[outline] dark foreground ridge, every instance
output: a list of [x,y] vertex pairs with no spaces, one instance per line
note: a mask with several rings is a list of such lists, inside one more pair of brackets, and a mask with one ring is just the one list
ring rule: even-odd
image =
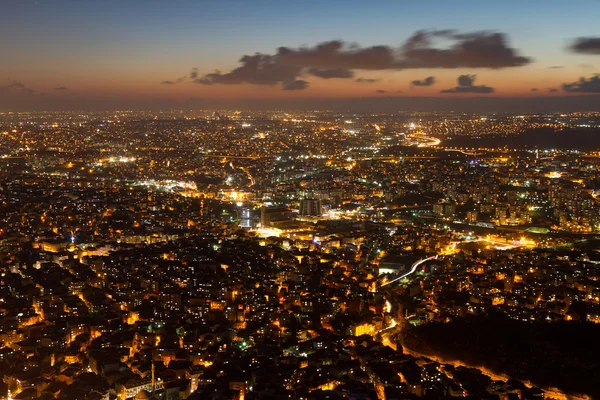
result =
[[460,136],[448,141],[448,144],[456,146],[483,147],[493,148],[506,146],[510,148],[527,148],[577,150],[596,150],[600,149],[600,130],[589,128],[578,128],[559,130],[547,128],[537,128],[528,130],[519,134],[507,135],[498,135],[482,137]]
[[405,333],[405,346],[414,351],[425,354],[436,355],[447,360],[458,360],[470,365],[480,365],[497,373],[506,374],[512,378],[530,382],[541,387],[556,387],[570,394],[583,393],[595,398],[600,398],[600,389],[597,384],[600,380],[600,354],[595,344],[600,334],[600,327],[593,324],[555,323],[553,324],[520,322],[500,315],[461,318],[448,323],[432,323],[419,326]]

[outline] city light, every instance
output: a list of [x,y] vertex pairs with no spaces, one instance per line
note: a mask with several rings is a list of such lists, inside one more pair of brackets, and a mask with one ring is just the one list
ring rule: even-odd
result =
[[[585,331],[600,323],[600,295],[596,286],[600,249],[600,196],[597,188],[600,152],[549,146],[537,149],[511,144],[522,134],[548,129],[560,136],[565,129],[582,129],[581,120],[600,120],[600,113],[548,114],[499,114],[246,111],[82,112],[0,114],[0,145],[7,156],[0,159],[0,302],[7,328],[0,332],[0,361],[9,398],[24,397],[42,380],[60,383],[62,393],[124,398],[164,397],[184,384],[188,397],[210,398],[215,387],[238,398],[248,398],[249,388],[272,387],[307,397],[321,389],[343,397],[347,385],[385,396],[456,397],[506,396],[509,379],[522,397],[562,397],[569,383],[553,372],[558,358],[582,376],[591,376],[598,355],[583,341],[584,352],[562,330]],[[48,366],[41,375],[24,353],[42,349]],[[536,382],[540,367],[558,382]],[[526,342],[527,358],[515,350],[515,339]],[[287,374],[261,373],[267,356],[269,371],[285,370]],[[583,399],[596,387],[580,383]],[[494,382],[478,390],[472,382]],[[477,337],[477,352],[471,348],[471,337]],[[117,373],[123,378],[103,379]]]

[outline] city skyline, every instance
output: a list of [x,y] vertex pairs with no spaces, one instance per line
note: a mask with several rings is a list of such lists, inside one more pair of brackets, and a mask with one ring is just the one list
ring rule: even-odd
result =
[[600,142],[595,138],[600,126],[600,112],[495,114],[438,112],[370,113],[317,111],[128,111],[0,113],[0,400],[284,400],[357,399],[372,400],[485,399],[490,400],[591,399],[600,397],[597,340],[600,330]]
[[600,37],[598,0],[462,1],[257,0],[0,0],[0,327],[0,400],[561,400],[600,399],[600,285]]
[[415,97],[420,109],[472,109],[468,98],[489,97],[490,108],[504,109],[503,104],[515,99],[533,110],[559,108],[574,96],[583,109],[597,110],[598,98],[592,94],[600,92],[598,31],[594,20],[594,1],[581,1],[572,6],[557,1],[484,3],[467,1],[456,4],[437,2],[424,4],[387,2],[306,2],[302,4],[269,1],[249,2],[145,2],[144,7],[132,2],[6,1],[6,21],[0,29],[0,42],[4,55],[0,70],[0,111],[87,109],[226,108],[271,108],[276,105],[329,108],[409,107]]

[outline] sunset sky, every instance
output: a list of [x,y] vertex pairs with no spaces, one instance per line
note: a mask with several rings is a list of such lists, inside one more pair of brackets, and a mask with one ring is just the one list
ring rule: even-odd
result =
[[[1,0],[0,51],[0,110],[91,107],[126,101],[145,105],[166,101],[247,99],[384,97],[388,96],[467,97],[479,96],[504,97],[574,96],[600,92],[600,35],[600,5],[597,0],[567,2],[563,0],[499,1],[367,1],[345,0],[314,1],[262,0],[184,1]],[[256,53],[264,54],[257,65]],[[242,56],[252,56],[241,63]]]

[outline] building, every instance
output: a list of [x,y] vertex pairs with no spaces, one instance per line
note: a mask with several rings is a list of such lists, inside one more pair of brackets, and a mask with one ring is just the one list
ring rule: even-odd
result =
[[322,205],[320,199],[303,199],[300,201],[299,214],[302,216],[322,216]]
[[364,322],[364,323],[355,324],[349,328],[349,333],[354,336],[360,336],[365,334],[372,335],[376,333],[375,326],[375,325],[368,323]]
[[288,223],[293,220],[293,212],[286,207],[261,207],[261,223],[262,227],[279,227]]
[[243,228],[252,228],[252,213],[250,208],[246,207],[242,207],[240,211],[240,221],[239,226]]
[[450,217],[455,215],[456,211],[456,209],[454,205],[446,203],[438,203],[433,206],[433,212],[438,215],[443,216]]

